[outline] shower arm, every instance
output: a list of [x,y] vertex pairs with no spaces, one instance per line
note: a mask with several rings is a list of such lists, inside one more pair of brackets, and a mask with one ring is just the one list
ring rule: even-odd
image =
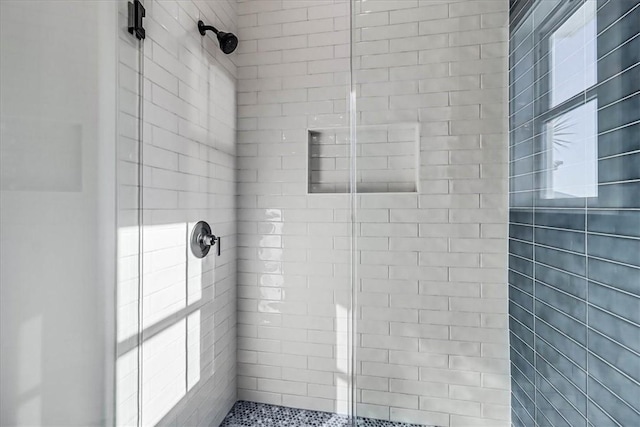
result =
[[203,21],[199,21],[198,24],[198,28],[201,35],[204,36],[207,30],[213,31],[216,35],[217,34],[220,32],[214,27],[209,25],[205,25]]

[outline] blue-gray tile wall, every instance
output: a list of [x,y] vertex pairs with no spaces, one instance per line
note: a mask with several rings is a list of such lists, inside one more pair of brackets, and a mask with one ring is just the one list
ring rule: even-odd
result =
[[510,43],[510,195],[509,294],[512,400],[512,425],[519,426],[640,426],[640,24],[640,0],[576,0],[573,5],[596,1],[596,84],[584,89],[583,99],[574,102],[580,105],[597,98],[597,144],[592,164],[597,166],[597,194],[586,197],[547,196],[544,192],[550,172],[544,138],[544,125],[553,115],[548,86],[544,86],[545,74],[542,70],[545,23],[564,20],[573,13],[569,2],[551,2],[539,0],[516,0],[513,4],[526,3],[524,8],[513,7]]

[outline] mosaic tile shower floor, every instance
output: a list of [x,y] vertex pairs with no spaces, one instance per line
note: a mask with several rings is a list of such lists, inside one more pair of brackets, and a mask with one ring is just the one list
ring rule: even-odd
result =
[[[220,425],[220,427],[252,427],[256,426],[263,427],[347,427],[351,425],[347,417],[333,413],[291,408],[280,406],[244,401],[238,401]],[[425,426],[365,418],[358,418],[357,427],[424,427]]]

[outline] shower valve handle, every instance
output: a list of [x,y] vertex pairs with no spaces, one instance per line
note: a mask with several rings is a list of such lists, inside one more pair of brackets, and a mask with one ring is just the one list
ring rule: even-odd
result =
[[211,234],[206,234],[208,235],[201,236],[201,241],[203,245],[208,246],[213,246],[217,244],[217,255],[220,256],[221,252],[221,237],[216,237],[215,235]]
[[204,221],[200,221],[195,225],[191,234],[190,245],[193,255],[199,258],[205,257],[209,252],[212,246],[217,245],[217,255],[221,256],[221,237],[213,234],[210,225]]

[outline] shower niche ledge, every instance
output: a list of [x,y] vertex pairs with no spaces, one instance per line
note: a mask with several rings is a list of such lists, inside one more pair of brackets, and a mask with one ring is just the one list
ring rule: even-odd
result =
[[[397,123],[385,125],[365,125],[357,127],[355,152],[356,158],[356,172],[355,177],[357,193],[418,193],[420,130],[419,123]],[[350,131],[349,127],[308,128],[308,194],[350,193],[350,166],[351,162]]]

